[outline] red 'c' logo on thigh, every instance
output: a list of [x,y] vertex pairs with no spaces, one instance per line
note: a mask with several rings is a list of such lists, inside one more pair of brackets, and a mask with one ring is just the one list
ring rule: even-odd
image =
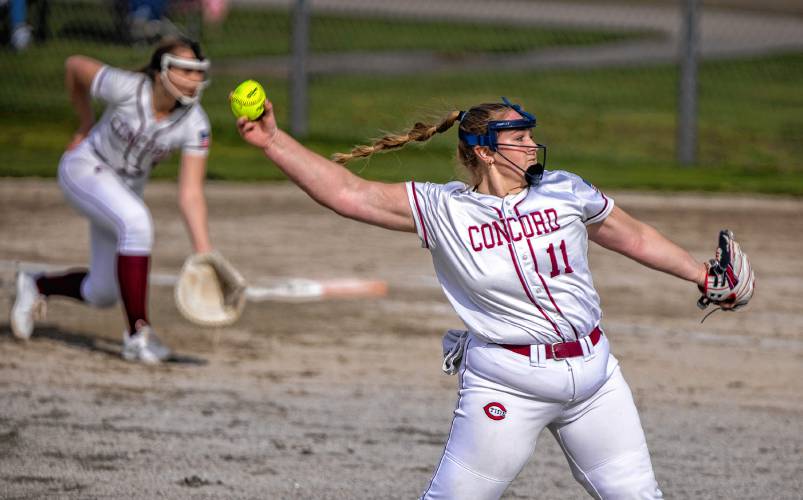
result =
[[491,402],[484,406],[484,412],[490,419],[495,420],[501,420],[505,418],[507,411],[505,407],[501,403],[495,402]]

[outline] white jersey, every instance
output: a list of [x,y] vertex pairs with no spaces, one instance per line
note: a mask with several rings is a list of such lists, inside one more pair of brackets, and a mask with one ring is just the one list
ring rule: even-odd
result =
[[152,83],[149,77],[143,73],[131,72],[103,65],[91,84],[91,96],[105,102],[107,106],[101,118],[93,127],[88,137],[80,146],[90,148],[95,156],[112,168],[129,183],[144,183],[154,165],[168,156],[171,152],[179,149],[186,154],[207,155],[210,138],[210,126],[208,117],[199,104],[194,104],[188,107],[179,107],[162,120],[156,121],[152,100]]
[[407,182],[407,191],[417,230],[423,246],[431,251],[436,274],[446,296],[469,331],[487,342],[506,344],[539,344],[574,340],[588,335],[599,323],[602,316],[599,299],[593,284],[587,258],[588,240],[586,225],[603,221],[613,209],[613,201],[577,175],[563,171],[546,171],[540,184],[504,198],[477,193],[461,182],[442,184]]

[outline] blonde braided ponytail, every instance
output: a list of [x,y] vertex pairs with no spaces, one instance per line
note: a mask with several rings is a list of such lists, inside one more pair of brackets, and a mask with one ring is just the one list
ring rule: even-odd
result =
[[460,111],[453,111],[443,120],[437,125],[432,125],[418,122],[405,134],[389,134],[377,140],[371,145],[362,145],[354,147],[350,153],[337,153],[332,156],[332,160],[343,165],[356,158],[362,158],[369,157],[375,153],[396,149],[400,149],[410,142],[425,142],[429,140],[437,133],[442,133],[451,128],[458,119]]

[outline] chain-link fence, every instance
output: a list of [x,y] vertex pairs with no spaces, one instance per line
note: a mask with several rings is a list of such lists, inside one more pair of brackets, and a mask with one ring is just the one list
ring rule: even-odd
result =
[[[326,153],[377,135],[382,130],[401,130],[416,120],[434,118],[450,110],[506,96],[521,102],[538,116],[539,141],[550,144],[550,158],[561,166],[636,165],[674,167],[676,159],[678,72],[683,1],[545,2],[530,0],[305,0],[309,8],[308,55],[304,66],[308,81],[306,141]],[[199,38],[213,63],[213,83],[203,99],[218,143],[236,146],[226,95],[240,79],[253,78],[263,81],[284,125],[290,126],[292,54],[295,0],[27,0],[23,22],[14,6],[19,0],[0,0],[2,17],[0,61],[0,126],[5,130],[5,149],[20,136],[31,154],[7,154],[9,161],[37,161],[36,148],[56,147],[58,133],[67,137],[74,120],[63,86],[63,61],[69,54],[82,53],[114,65],[137,69],[147,61],[152,43],[159,35],[180,32]],[[699,164],[779,171],[803,169],[801,142],[803,61],[803,5],[794,0],[766,0],[759,5],[745,0],[711,0],[701,6],[699,93]],[[35,139],[20,131],[25,123],[34,123],[49,134],[49,139]],[[434,154],[454,148],[454,136],[427,146]]]

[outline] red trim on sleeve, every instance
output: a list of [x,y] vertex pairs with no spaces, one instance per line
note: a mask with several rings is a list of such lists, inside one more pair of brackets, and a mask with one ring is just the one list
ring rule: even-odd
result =
[[415,181],[411,181],[411,185],[413,192],[416,209],[423,235],[425,248],[429,248],[427,233],[426,228],[420,207],[415,186]]

